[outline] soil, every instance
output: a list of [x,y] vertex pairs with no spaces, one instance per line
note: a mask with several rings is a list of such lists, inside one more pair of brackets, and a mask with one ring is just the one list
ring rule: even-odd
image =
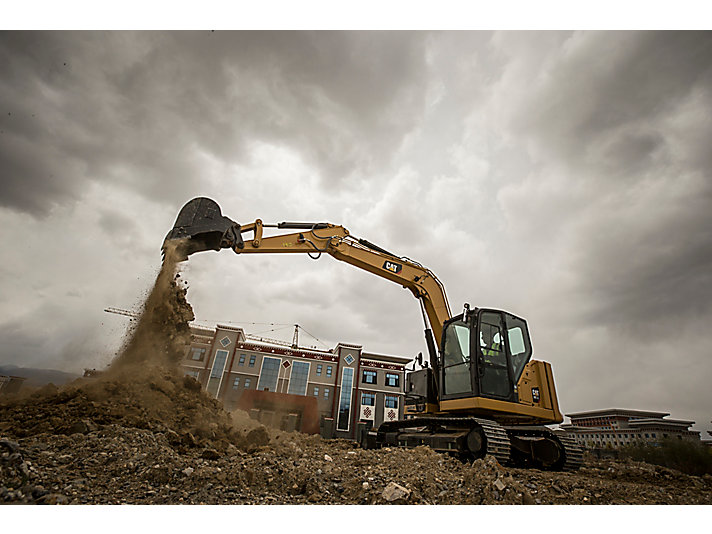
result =
[[190,335],[188,323],[194,317],[176,272],[176,258],[167,249],[165,261],[138,322],[111,368],[97,378],[80,379],[60,389],[50,385],[23,397],[8,397],[0,402],[0,503],[84,504],[528,504],[712,504],[712,476],[694,477],[669,469],[641,463],[587,458],[580,471],[557,473],[501,467],[492,456],[468,464],[426,448],[362,450],[353,442],[267,428],[239,411],[228,414],[217,400],[210,398],[192,378],[180,376],[176,363],[182,356]]

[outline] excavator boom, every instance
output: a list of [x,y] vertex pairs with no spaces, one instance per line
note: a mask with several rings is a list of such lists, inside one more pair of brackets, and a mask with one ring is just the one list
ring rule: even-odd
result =
[[[412,292],[415,297],[421,300],[436,344],[440,342],[443,324],[451,315],[444,287],[431,271],[419,264],[391,253],[364,239],[355,239],[344,227],[327,223],[283,222],[270,225],[265,224],[259,219],[252,223],[242,225],[222,215],[220,208],[213,200],[206,198],[196,198],[187,203],[180,211],[174,227],[165,238],[163,248],[170,242],[176,243],[179,252],[184,259],[197,252],[230,248],[237,254],[276,253],[306,253],[315,259],[323,253],[401,285]],[[281,230],[301,230],[296,232],[267,237],[263,236],[263,228],[273,228]],[[253,240],[244,241],[241,233],[254,232]]]

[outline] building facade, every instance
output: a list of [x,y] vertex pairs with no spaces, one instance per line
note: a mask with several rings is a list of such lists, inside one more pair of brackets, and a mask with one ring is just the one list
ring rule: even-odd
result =
[[222,401],[228,412],[237,408],[241,397],[246,390],[315,397],[319,418],[333,421],[334,437],[355,439],[357,421],[367,421],[375,427],[384,421],[397,420],[403,418],[404,402],[405,368],[409,358],[364,352],[361,345],[340,343],[332,350],[320,350],[248,340],[242,328],[219,324],[214,328],[192,327],[192,341],[181,364],[184,373],[197,379],[209,394]]
[[671,419],[666,419],[669,413],[634,410],[616,409],[609,409],[567,414],[572,423],[560,425],[561,429],[574,438],[580,446],[590,449],[605,448],[617,448],[628,445],[643,443],[655,444],[667,439],[675,438],[680,439],[700,440],[700,433],[689,429],[696,422]]

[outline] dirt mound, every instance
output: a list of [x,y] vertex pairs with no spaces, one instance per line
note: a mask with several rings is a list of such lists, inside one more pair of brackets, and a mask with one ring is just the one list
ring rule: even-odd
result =
[[167,433],[171,441],[190,447],[208,446],[224,450],[229,444],[247,446],[243,435],[233,425],[229,416],[218,402],[206,395],[195,380],[179,375],[177,365],[190,342],[190,322],[194,317],[192,309],[186,298],[187,289],[179,284],[175,247],[168,247],[162,267],[146,300],[140,316],[122,349],[109,368],[97,378],[80,379],[62,388],[49,385],[24,398],[10,400],[0,404],[0,435],[18,438],[42,434],[64,434],[87,433],[108,424]]

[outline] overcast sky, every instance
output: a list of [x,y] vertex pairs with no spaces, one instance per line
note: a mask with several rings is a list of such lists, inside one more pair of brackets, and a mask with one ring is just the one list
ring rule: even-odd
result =
[[[356,235],[425,264],[440,277],[456,314],[463,305],[504,308],[528,319],[536,358],[552,362],[563,412],[615,407],[666,411],[676,418],[695,419],[699,430],[712,428],[712,152],[712,33],[591,32],[323,33],[292,32],[98,33],[1,33],[0,38],[0,240],[0,363],[80,371],[84,367],[104,367],[118,349],[127,319],[101,311],[106,307],[137,308],[160,266],[160,245],[183,204],[197,195],[215,198],[226,215],[239,222],[296,220],[341,223]],[[298,323],[331,347],[339,341],[361,344],[368,351],[411,356],[425,350],[418,301],[400,287],[327,257],[316,262],[305,256],[237,256],[227,251],[194,255],[183,269],[198,320],[241,323],[248,332],[262,332],[274,327],[250,323]],[[289,328],[264,335],[292,339]]]

